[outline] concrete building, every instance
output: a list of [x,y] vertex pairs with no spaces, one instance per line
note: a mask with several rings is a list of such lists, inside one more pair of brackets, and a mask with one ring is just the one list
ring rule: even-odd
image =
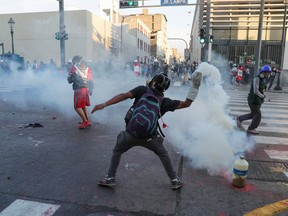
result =
[[[150,38],[151,29],[137,16],[139,15],[130,15],[128,16],[122,16],[121,28],[124,34],[125,33],[126,33],[124,37],[122,37],[122,44],[127,48],[122,50],[122,54],[126,60],[128,60],[132,61],[137,60],[140,62],[149,62],[151,61]],[[134,56],[131,56],[131,52],[133,52],[134,51],[128,49],[133,42],[137,47],[136,52]],[[135,41],[131,40],[130,38],[125,37],[130,35],[134,36]],[[131,46],[134,47],[136,46]],[[133,59],[130,58],[132,57]]]
[[139,17],[151,30],[151,36],[150,40],[151,46],[151,56],[160,60],[166,61],[170,58],[167,55],[167,19],[165,15],[163,14],[148,14],[148,10],[143,8],[142,13],[143,14],[138,14],[137,17]]
[[[100,1],[100,10],[108,17],[110,22],[114,24],[123,22],[122,24],[126,22],[131,20],[133,16],[137,16],[137,18],[141,19],[144,24],[139,23],[140,27],[138,31],[142,33],[141,26],[143,26],[143,34],[146,35],[145,30],[147,26],[150,30],[150,47],[145,38],[141,39],[137,42],[138,52],[142,54],[137,54],[137,58],[141,61],[148,61],[149,57],[147,57],[146,49],[148,50],[150,59],[154,58],[158,58],[158,60],[162,60],[168,62],[172,59],[176,59],[181,62],[181,56],[178,54],[174,56],[170,56],[171,54],[170,49],[167,44],[167,17],[163,14],[149,14],[147,9],[143,9],[141,14],[132,14],[123,16],[119,16],[119,0],[111,0],[107,1]],[[143,44],[144,49],[141,53],[141,44]],[[139,1],[138,3],[141,5],[145,4]],[[124,43],[125,38],[122,38]],[[139,22],[135,21],[133,18],[133,22]],[[131,22],[129,26],[133,25]],[[147,44],[147,48],[146,48],[145,44]],[[125,17],[123,21],[123,17]]]
[[[35,61],[33,60],[48,62],[52,59],[60,66],[60,41],[55,39],[55,33],[59,31],[59,12],[54,12],[23,13],[17,14],[4,14],[0,15],[1,19],[0,26],[1,30],[0,39],[5,45],[5,52],[11,51],[10,47],[11,41],[9,28],[7,22],[11,16],[15,22],[14,33],[15,54],[16,53],[24,57],[26,61]],[[65,20],[66,30],[69,39],[65,41],[66,53],[66,59],[69,59],[76,55],[82,56],[88,60],[94,60],[106,55],[106,50],[110,50],[111,54],[119,46],[117,43],[117,38],[113,38],[114,34],[117,29],[107,21],[106,21],[86,10],[80,10],[78,11],[69,11],[65,12]]]
[[178,51],[178,49],[174,48],[168,48],[168,50],[167,54],[169,57],[169,61],[166,63],[171,64],[173,64],[178,63],[184,60],[181,55]]
[[[198,0],[195,12],[191,33],[191,39],[190,43],[192,52],[191,57],[191,61],[199,61],[205,59],[212,62],[219,61],[223,62],[223,58],[227,63],[231,62],[239,64],[247,64],[252,70],[255,65],[255,60],[260,12],[260,0],[242,1],[244,0]],[[287,25],[286,17],[287,13],[287,0],[272,0],[265,1],[264,8],[262,28],[262,45],[261,50],[260,65],[266,64],[275,65],[284,69],[288,70],[288,49],[285,45],[287,41],[286,33]],[[202,28],[206,31],[206,41],[205,45],[200,44],[199,39],[199,33]],[[209,36],[213,35],[213,43],[209,43]],[[207,5],[207,2],[210,2],[210,9]]]
[[[135,20],[128,25],[119,23],[112,23],[86,10],[77,10],[75,11],[65,11],[65,30],[68,35],[68,40],[65,41],[66,61],[73,58],[73,56],[78,55],[82,56],[85,60],[98,61],[114,60],[125,62],[137,58],[142,59],[149,58],[150,44],[150,36],[148,28],[140,19]],[[55,39],[55,33],[59,31],[59,11],[53,12],[22,13],[18,14],[1,14],[0,17],[0,43],[4,43],[5,53],[11,52],[11,43],[10,28],[7,22],[12,17],[15,22],[14,29],[14,41],[15,53],[24,57],[25,61],[33,62],[35,60],[47,63],[52,59],[60,66],[60,41]],[[120,54],[122,48],[124,55]],[[123,39],[123,43],[121,43],[121,36]]]

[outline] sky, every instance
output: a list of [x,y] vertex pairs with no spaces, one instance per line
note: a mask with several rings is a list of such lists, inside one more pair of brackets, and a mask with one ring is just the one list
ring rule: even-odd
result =
[[[149,14],[160,13],[166,14],[167,22],[167,30],[168,38],[183,38],[189,45],[189,38],[193,20],[195,7],[194,5],[186,6],[154,7],[161,4],[161,0],[139,0],[140,6],[144,1],[144,6],[154,6],[152,7],[147,7]],[[0,14],[21,13],[33,12],[50,11],[59,11],[59,4],[57,0],[0,0]],[[107,0],[64,0],[64,10],[70,10],[85,9],[97,14],[97,15],[101,16],[100,7],[100,1],[109,1]],[[177,48],[179,52],[183,55],[186,45],[184,41],[180,40],[168,40],[168,45],[173,48]],[[123,15],[142,13],[142,8],[140,9],[121,9],[119,13]],[[191,4],[196,2],[196,0],[189,0],[188,3]]]

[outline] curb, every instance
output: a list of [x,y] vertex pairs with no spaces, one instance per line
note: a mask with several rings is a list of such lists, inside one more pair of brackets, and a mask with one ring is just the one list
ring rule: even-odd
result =
[[288,199],[280,201],[262,207],[258,208],[244,215],[245,216],[269,216],[286,211],[287,209],[288,211]]

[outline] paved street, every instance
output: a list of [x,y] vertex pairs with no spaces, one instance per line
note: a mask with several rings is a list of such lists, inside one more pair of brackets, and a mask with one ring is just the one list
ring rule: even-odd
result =
[[[183,189],[176,191],[170,190],[170,183],[158,158],[146,149],[134,148],[122,156],[121,162],[117,175],[117,187],[113,190],[97,186],[96,182],[106,174],[112,150],[114,146],[118,132],[123,129],[124,124],[118,124],[114,118],[103,122],[97,115],[93,115],[93,127],[80,131],[77,126],[78,119],[76,115],[65,115],[52,104],[46,104],[34,99],[38,93],[33,89],[0,87],[0,117],[1,121],[0,130],[0,216],[36,216],[40,215],[51,216],[113,216],[151,215],[216,216],[240,216],[262,206],[288,198],[288,130],[288,94],[271,92],[266,93],[268,99],[263,106],[263,118],[259,129],[261,135],[251,137],[256,143],[255,147],[245,155],[250,165],[246,188],[236,188],[231,186],[231,182],[222,176],[209,174],[207,170],[192,167],[188,157],[183,156],[175,146],[166,139],[166,145],[175,166],[184,183]],[[247,112],[248,108],[246,101],[247,91],[243,89],[238,91],[227,90],[230,97],[229,104],[231,117]],[[121,105],[111,109],[119,113],[122,120],[124,111]],[[22,99],[29,93],[31,99],[23,103]],[[288,211],[278,215],[288,215]],[[247,121],[243,127],[249,126]],[[39,123],[42,127],[34,127]]]

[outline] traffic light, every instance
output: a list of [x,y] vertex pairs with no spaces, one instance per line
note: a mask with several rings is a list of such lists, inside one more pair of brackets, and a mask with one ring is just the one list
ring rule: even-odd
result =
[[65,39],[63,40],[68,40],[68,33],[66,33],[65,29],[61,35],[61,38]]
[[55,35],[55,39],[58,40],[63,39],[68,40],[68,33],[65,32],[67,31],[62,31],[64,32],[56,32]]
[[66,40],[68,40],[68,33],[64,33],[63,38]]
[[120,0],[119,4],[120,2],[120,8],[129,8],[138,7],[138,0]]
[[203,28],[201,29],[200,30],[200,35],[199,33],[200,39],[200,44],[205,44],[206,40],[205,32]]
[[212,35],[210,35],[210,43],[213,43],[214,39],[214,36]]
[[55,38],[56,40],[60,40],[60,33],[58,32],[55,33]]

